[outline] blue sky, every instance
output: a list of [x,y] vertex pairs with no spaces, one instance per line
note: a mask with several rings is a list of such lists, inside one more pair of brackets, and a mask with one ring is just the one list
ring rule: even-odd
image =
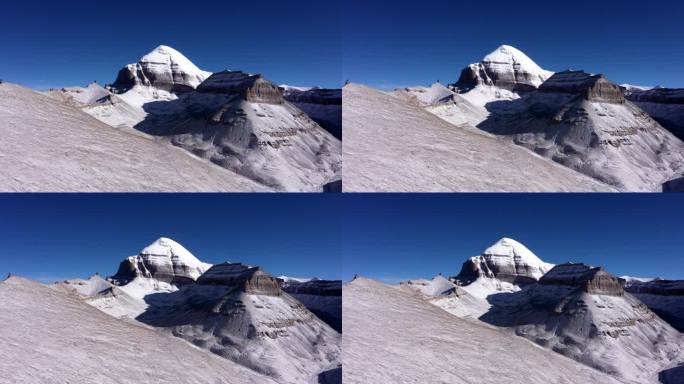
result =
[[491,0],[487,2],[438,0],[378,0],[374,1],[346,0],[344,4],[343,61],[343,78],[381,88],[391,88],[432,83],[439,79],[443,83],[455,82],[466,65],[478,61],[501,44],[513,45],[526,53],[542,67],[549,70],[582,69],[590,72],[606,74],[608,78],[618,83],[683,87],[682,63],[684,59],[684,2],[669,0],[634,1],[630,0],[576,0],[571,2],[522,0],[518,1]]
[[35,88],[45,88],[87,84],[95,80],[101,83],[112,83],[119,69],[162,44],[176,48],[201,68],[210,71],[233,69],[262,74],[276,83],[337,87],[341,85],[341,58],[340,11],[337,2],[306,0],[283,1],[263,0],[258,2],[242,1],[170,1],[108,2],[73,0],[58,2],[43,0],[5,2],[0,15],[0,53],[0,78]]
[[684,245],[682,241],[682,221],[684,217],[684,199],[678,194],[506,194],[400,194],[346,195],[344,200],[343,247],[343,280],[350,280],[355,273],[390,282],[414,278],[431,277],[440,272],[447,276],[456,275],[467,258],[478,254],[502,237],[510,237],[523,243],[545,261],[555,263],[571,261],[604,266],[611,274],[684,279]]
[[169,237],[179,242],[201,260],[212,263],[228,261],[259,265],[274,274],[306,277],[341,278],[340,234],[341,215],[336,205],[339,197],[334,195],[294,194],[23,194],[0,194],[0,274],[2,279],[9,272],[47,282],[73,277],[86,277],[98,272],[103,275],[112,275],[125,257],[137,254],[141,249],[161,236]]

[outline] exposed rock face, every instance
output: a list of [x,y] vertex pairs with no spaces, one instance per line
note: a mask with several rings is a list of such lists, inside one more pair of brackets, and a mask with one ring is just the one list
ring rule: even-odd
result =
[[342,89],[330,89],[314,88],[305,91],[301,91],[291,88],[284,91],[284,95],[285,99],[292,103],[308,115],[313,120],[337,138],[342,139]]
[[479,85],[489,85],[516,92],[522,92],[534,90],[549,77],[552,73],[541,68],[524,53],[513,47],[506,45],[502,45],[485,57],[478,63],[472,64],[462,70],[460,77],[455,86],[461,91],[467,91]]
[[606,103],[611,103],[624,104],[625,100],[622,89],[616,84],[608,80],[602,74],[594,75],[589,74],[582,71],[565,71],[556,73],[552,76],[539,87],[539,92],[550,93],[560,93],[573,94],[582,96],[585,100]]
[[649,281],[641,281],[627,280],[624,286],[625,291],[635,296],[666,321],[681,332],[684,332],[684,280],[664,280],[656,279]]
[[197,87],[197,92],[237,95],[247,101],[260,103],[283,104],[284,100],[282,90],[268,81],[260,74],[252,75],[239,71],[223,71],[212,75]]
[[625,90],[625,95],[626,99],[634,103],[646,112],[655,120],[679,138],[684,140],[684,89],[656,88],[646,90],[631,88]]
[[237,263],[221,263],[213,266],[197,279],[197,284],[204,285],[220,285],[236,287],[245,293],[263,295],[280,296],[282,293],[278,280],[274,277],[264,271],[259,266],[253,267]]
[[594,294],[618,296],[624,295],[624,291],[623,287],[624,281],[608,273],[601,267],[593,267],[580,263],[566,263],[557,265],[539,279],[539,285],[561,285],[578,287],[587,293]]
[[200,261],[182,246],[171,239],[162,237],[141,251],[138,255],[129,257],[120,263],[117,273],[110,279],[118,285],[124,285],[138,277],[151,278],[164,282],[176,285],[188,284],[193,282],[212,265]]
[[284,280],[279,279],[283,290],[297,299],[322,320],[339,332],[342,332],[342,280],[323,280],[315,279],[304,282],[300,282],[292,280]]
[[467,284],[475,280],[480,277],[495,278],[507,282],[517,284],[527,284],[536,282],[539,278],[552,268],[553,264],[545,263],[522,244],[512,239],[504,237],[483,252],[480,256],[472,257],[464,263],[459,274],[456,278],[463,284]]
[[191,91],[195,88],[211,74],[201,70],[179,52],[168,46],[161,45],[140,59],[138,63],[126,65],[119,73],[112,87],[119,92],[123,92],[137,85],[153,87],[170,92],[179,93]]

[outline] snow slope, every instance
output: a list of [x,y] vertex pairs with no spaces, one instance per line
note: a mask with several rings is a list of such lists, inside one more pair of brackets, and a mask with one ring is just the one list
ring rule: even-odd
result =
[[0,130],[5,146],[0,157],[0,190],[7,191],[182,191],[262,191],[266,188],[244,177],[197,158],[178,148],[171,148],[142,133],[118,130],[98,121],[75,107],[67,105],[43,94],[10,83],[1,83],[0,88]]
[[409,293],[368,279],[358,278],[343,287],[343,324],[344,330],[343,351],[343,383],[383,383],[555,383],[560,384],[583,383],[618,383],[615,379],[557,354],[540,348],[525,340],[487,326],[460,319]]
[[82,302],[79,298],[22,278],[13,277],[0,283],[0,304],[3,309],[0,313],[0,339],[2,343],[0,350],[0,383],[89,383],[114,384],[154,382],[159,383],[179,383],[204,384],[209,383],[242,384],[253,383],[257,384],[276,383],[271,379],[228,361],[204,352],[179,339],[167,336],[145,327],[117,320]]
[[345,128],[343,147],[343,189],[350,192],[375,191],[412,192],[429,191],[611,191],[610,187],[538,156],[526,150],[489,135],[473,132],[474,128],[462,128],[454,126],[433,115],[414,102],[408,102],[406,98],[386,93],[362,85],[350,84],[343,88],[343,124]]

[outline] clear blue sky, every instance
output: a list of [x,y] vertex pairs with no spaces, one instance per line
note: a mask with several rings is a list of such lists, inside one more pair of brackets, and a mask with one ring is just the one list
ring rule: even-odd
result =
[[549,70],[581,69],[596,73],[605,73],[608,78],[619,83],[684,87],[683,63],[684,59],[684,2],[671,0],[636,1],[632,0],[517,1],[387,0],[345,0],[344,12],[343,78],[381,88],[391,88],[432,83],[438,79],[443,83],[455,82],[466,65],[478,61],[501,44],[513,45],[526,53],[542,67]]
[[162,1],[152,0],[133,2],[71,0],[67,1],[27,0],[3,3],[0,19],[0,78],[35,88],[45,88],[87,84],[95,80],[101,83],[113,83],[119,69],[162,44],[176,48],[202,69],[214,72],[228,68],[263,74],[275,83],[341,87],[341,62],[340,10],[337,1],[294,0],[290,1],[271,0],[253,1]]
[[228,261],[259,265],[274,274],[307,277],[314,276],[339,279],[341,274],[340,233],[341,218],[337,203],[340,196],[305,194],[150,194],[0,194],[0,279],[9,272],[47,282],[73,277],[86,277],[98,272],[102,275],[112,275],[125,257],[137,254],[141,249],[161,236],[169,237],[179,242],[202,261],[213,263]]
[[511,237],[523,243],[545,261],[555,263],[571,261],[604,266],[611,274],[684,279],[684,246],[682,234],[684,215],[684,199],[678,194],[507,194],[444,194],[346,195],[344,201],[343,280],[349,280],[355,273],[390,282],[414,278],[431,277],[440,272],[448,276],[456,275],[467,258],[478,254],[502,237]]

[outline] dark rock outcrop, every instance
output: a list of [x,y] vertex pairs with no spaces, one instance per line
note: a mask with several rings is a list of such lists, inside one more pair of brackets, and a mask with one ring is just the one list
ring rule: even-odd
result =
[[586,73],[583,71],[564,71],[556,73],[552,76],[539,87],[539,92],[548,93],[561,93],[581,95],[585,100],[606,103],[611,103],[624,104],[625,100],[622,89],[619,86],[605,78],[603,74],[594,75]]
[[289,89],[284,92],[285,99],[292,103],[308,115],[313,120],[323,128],[337,138],[342,140],[342,89],[330,89],[314,88],[306,91],[301,91],[293,89]]
[[657,88],[645,90],[631,88],[625,89],[625,98],[634,103],[647,113],[660,124],[671,132],[680,139],[684,140],[684,88],[675,89],[673,88]]
[[247,101],[260,103],[283,104],[284,100],[282,90],[267,80],[260,74],[252,75],[239,71],[224,71],[213,74],[197,87],[197,91],[203,93],[215,93],[222,94],[237,95],[243,98]]
[[232,286],[238,288],[244,293],[261,295],[280,296],[282,292],[280,285],[277,279],[261,269],[261,267],[253,267],[237,263],[221,263],[213,266],[197,279],[197,284],[202,285],[213,285]]
[[566,263],[557,265],[553,268],[539,280],[539,285],[558,285],[578,287],[582,289],[585,293],[613,296],[620,296],[624,295],[623,280],[614,276],[607,272],[601,267],[593,267],[580,263]]

